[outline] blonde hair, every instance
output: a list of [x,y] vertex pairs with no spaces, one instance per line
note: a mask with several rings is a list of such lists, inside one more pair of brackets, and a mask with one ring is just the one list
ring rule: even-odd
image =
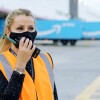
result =
[[9,13],[7,17],[6,16],[5,26],[5,30],[6,28],[10,30],[10,28],[12,24],[15,17],[21,15],[29,16],[33,17],[34,20],[34,18],[30,10],[24,9],[17,9]]

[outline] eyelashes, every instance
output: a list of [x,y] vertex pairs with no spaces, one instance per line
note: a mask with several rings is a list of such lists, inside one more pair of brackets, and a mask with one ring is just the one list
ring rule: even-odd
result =
[[[24,27],[20,27],[16,28],[16,30],[20,31],[24,31]],[[34,29],[34,27],[30,27],[29,26],[28,31],[33,31]]]
[[23,27],[17,27],[19,28],[15,28],[18,30],[23,30]]
[[29,27],[29,30],[34,30],[34,28],[33,27]]

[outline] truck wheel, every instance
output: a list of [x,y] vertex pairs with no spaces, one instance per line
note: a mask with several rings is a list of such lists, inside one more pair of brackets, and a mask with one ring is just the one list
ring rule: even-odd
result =
[[71,46],[75,46],[75,45],[77,41],[78,40],[70,40],[70,42]]
[[68,40],[61,40],[62,45],[67,45],[68,44]]
[[58,41],[57,40],[53,40],[53,44],[55,44],[56,45]]

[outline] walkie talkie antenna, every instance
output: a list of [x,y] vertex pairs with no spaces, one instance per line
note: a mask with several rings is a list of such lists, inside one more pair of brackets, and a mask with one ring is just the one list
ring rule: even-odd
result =
[[0,32],[0,35],[4,36],[2,37],[5,38],[12,42],[12,43],[16,44],[16,42],[12,39],[5,35]]

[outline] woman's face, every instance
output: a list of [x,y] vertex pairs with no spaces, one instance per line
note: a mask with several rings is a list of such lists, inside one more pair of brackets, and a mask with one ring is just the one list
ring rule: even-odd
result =
[[27,31],[32,32],[36,31],[35,30],[35,22],[33,18],[31,16],[19,15],[20,16],[16,16],[14,19],[12,24],[10,28],[10,32],[22,33]]

